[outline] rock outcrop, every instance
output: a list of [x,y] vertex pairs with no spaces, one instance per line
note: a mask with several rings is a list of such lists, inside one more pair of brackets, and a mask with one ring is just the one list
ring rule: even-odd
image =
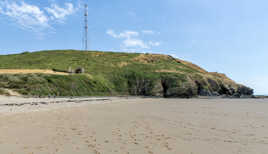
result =
[[[214,79],[202,77],[196,79],[188,77],[183,78],[175,74],[165,74],[160,77],[161,79],[154,80],[150,78],[143,76],[133,78],[129,77],[128,85],[129,87],[129,93],[132,95],[155,96],[159,96],[169,98],[188,98],[200,96],[221,96],[237,98],[244,97],[246,96],[250,98],[253,94],[253,89],[250,88],[243,85],[240,85],[233,82],[228,82],[221,80]],[[225,76],[227,80],[232,81],[229,79]]]

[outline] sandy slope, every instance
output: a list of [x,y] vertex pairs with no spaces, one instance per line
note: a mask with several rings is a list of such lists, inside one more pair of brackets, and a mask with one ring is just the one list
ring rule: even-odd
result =
[[[249,99],[241,100],[219,99],[191,99],[187,100],[179,99],[167,99],[113,98],[103,101],[83,99],[88,101],[82,101],[77,103],[80,99],[73,100],[68,103],[61,103],[69,100],[68,99],[52,100],[13,98],[0,97],[0,132],[0,152],[7,154],[11,153],[28,154],[45,154],[49,153],[70,154],[109,154],[113,153],[132,154],[213,154],[266,154],[268,150],[268,100],[257,100]],[[30,102],[39,102],[62,102],[60,103],[16,106],[7,106],[6,101],[15,104]]]
[[69,75],[68,73],[60,72],[54,72],[53,70],[49,70],[35,69],[0,69],[0,74],[31,74],[35,73],[48,74],[64,75]]

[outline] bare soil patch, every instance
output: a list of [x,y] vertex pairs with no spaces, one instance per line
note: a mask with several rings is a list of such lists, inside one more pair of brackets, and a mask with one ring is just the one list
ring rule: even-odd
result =
[[56,72],[52,70],[40,69],[0,69],[0,74],[35,74],[39,73],[44,74],[49,74],[64,75],[69,75],[68,73],[60,72]]

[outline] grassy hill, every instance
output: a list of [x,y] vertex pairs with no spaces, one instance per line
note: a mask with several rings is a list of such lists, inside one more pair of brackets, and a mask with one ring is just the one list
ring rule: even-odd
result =
[[45,96],[49,95],[66,96],[82,96],[105,95],[133,95],[154,96],[177,97],[191,97],[199,95],[228,95],[232,96],[251,95],[254,90],[236,83],[223,74],[215,73],[210,73],[194,64],[165,55],[151,54],[128,53],[106,52],[92,51],[58,50],[56,51],[43,51],[30,53],[26,52],[20,54],[6,55],[0,56],[0,69],[24,69],[59,70],[66,71],[70,68],[74,69],[81,67],[85,69],[85,73],[78,75],[58,75],[37,73],[29,74],[0,74],[0,94],[5,92],[5,89],[10,89],[24,95],[38,95]]

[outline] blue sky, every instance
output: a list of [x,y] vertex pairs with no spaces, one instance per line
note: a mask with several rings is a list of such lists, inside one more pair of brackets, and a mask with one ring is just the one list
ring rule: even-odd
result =
[[256,94],[268,94],[268,62],[268,1],[262,0],[190,0],[103,0],[38,0],[0,0],[0,54],[7,54],[16,53],[24,51],[31,51],[55,49],[82,49],[83,3],[86,2],[89,6],[89,46],[91,50],[120,51],[130,51],[160,53],[167,54],[190,61],[197,64],[211,72],[221,72],[226,74],[237,82],[247,85],[255,89]]

